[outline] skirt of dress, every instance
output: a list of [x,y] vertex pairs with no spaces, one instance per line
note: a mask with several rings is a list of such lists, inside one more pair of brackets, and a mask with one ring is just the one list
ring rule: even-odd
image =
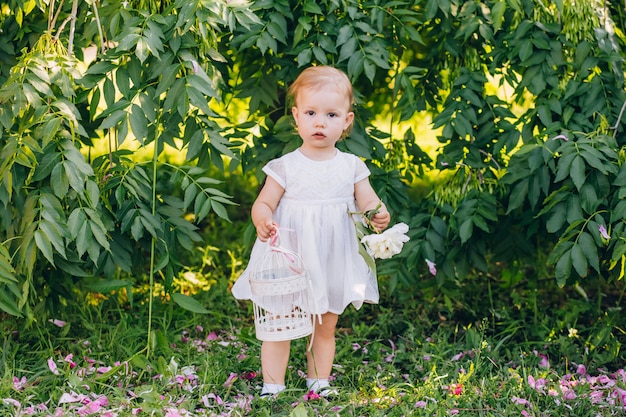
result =
[[[311,281],[313,291],[312,314],[323,314],[327,312],[341,314],[350,303],[358,309],[365,303],[379,303],[379,293],[375,274],[369,268],[359,252],[359,246],[352,217],[348,213],[355,210],[347,203],[309,202],[281,201],[275,213],[274,217],[279,225],[280,245],[299,254],[302,259],[307,274]],[[253,299],[249,279],[256,266],[267,255],[268,243],[257,240],[253,247],[248,266],[233,286],[232,293],[238,299]]]

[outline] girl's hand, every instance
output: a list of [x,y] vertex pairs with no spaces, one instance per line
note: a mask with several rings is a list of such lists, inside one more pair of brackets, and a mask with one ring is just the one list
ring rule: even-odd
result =
[[271,218],[266,220],[258,222],[256,226],[257,236],[262,242],[266,242],[270,238],[274,236],[279,224],[275,223]]
[[385,206],[383,205],[377,213],[373,215],[370,221],[373,226],[378,230],[376,231],[381,231],[385,229],[389,225],[390,221],[390,215]]

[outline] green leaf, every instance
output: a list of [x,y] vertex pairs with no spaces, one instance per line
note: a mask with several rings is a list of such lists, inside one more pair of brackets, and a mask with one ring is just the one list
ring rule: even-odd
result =
[[342,45],[351,40],[354,40],[356,43],[356,39],[354,35],[353,37],[353,30],[351,26],[347,25],[340,27],[337,37],[336,44],[337,48],[338,47]]
[[16,283],[17,279],[15,275],[15,271],[11,263],[11,259],[8,250],[0,243],[0,282],[5,284]]
[[202,199],[202,203],[198,206],[200,200],[200,196],[204,194],[199,194],[196,200],[196,204],[194,208],[195,221],[198,222],[205,218],[209,213],[211,209],[211,201],[208,199]]
[[566,211],[567,215],[567,221],[572,224],[583,219],[583,211],[581,207],[580,200],[579,196],[575,194],[571,194],[567,200],[567,207]]
[[189,207],[194,199],[195,199],[198,191],[198,187],[193,183],[189,185],[188,185],[186,189],[185,190],[183,202],[183,206],[185,209]]
[[534,49],[533,46],[532,42],[529,38],[525,40],[521,41],[521,46],[519,52],[519,57],[522,62],[527,61],[533,54]]
[[426,4],[425,11],[425,15],[424,20],[429,20],[433,19],[436,15],[438,10],[438,0],[428,0]]
[[63,164],[58,163],[52,170],[50,178],[51,185],[53,193],[59,198],[64,198],[69,190],[69,181],[64,169]]
[[131,282],[126,280],[112,279],[102,280],[96,280],[90,281],[85,283],[85,288],[91,291],[99,293],[104,294],[124,288],[131,284]]
[[482,230],[488,233],[490,232],[489,227],[486,221],[485,222],[485,218],[479,215],[473,215],[472,220],[473,224]]
[[155,92],[155,96],[157,97],[172,87],[181,66],[181,63],[175,63],[166,68],[162,76],[157,88]]
[[173,110],[174,105],[177,99],[181,96],[183,92],[185,87],[185,83],[183,79],[175,79],[171,87],[167,92],[165,100],[163,104],[163,112],[166,113]]
[[82,257],[84,253],[88,250],[90,243],[92,239],[92,235],[89,227],[86,221],[81,224],[79,229],[75,240],[77,253],[79,257]]
[[117,110],[105,118],[102,122],[98,128],[102,130],[111,128],[117,126],[123,118],[124,119],[127,115],[126,110]]
[[64,157],[72,162],[77,169],[83,174],[87,176],[93,175],[93,168],[86,162],[85,158],[71,141],[67,140],[62,142],[62,146],[64,151],[63,154]]
[[144,114],[143,110],[137,104],[132,104],[129,119],[131,130],[136,138],[141,141],[145,141],[148,137],[148,121]]
[[312,51],[310,48],[306,48],[299,53],[297,57],[298,66],[301,67],[311,62],[312,55]]
[[143,37],[139,37],[137,41],[136,47],[135,50],[135,54],[141,63],[144,64],[144,63],[148,57],[150,50],[147,40]]
[[144,233],[144,228],[143,224],[141,220],[141,216],[137,215],[138,216],[134,217],[133,222],[131,226],[131,234],[133,238],[135,241],[139,241],[142,237]]
[[14,296],[13,293],[8,291],[4,288],[0,288],[0,310],[1,310],[16,317],[21,317],[23,316],[19,306],[17,297]]
[[309,413],[304,405],[304,403],[300,403],[290,412],[289,417],[308,417]]
[[142,36],[136,33],[130,33],[120,40],[116,48],[117,50],[128,51],[132,49],[137,43],[140,39],[141,37]]
[[580,155],[576,155],[573,160],[570,170],[570,176],[576,188],[580,191],[582,187],[585,182],[586,176],[585,172],[586,166],[584,160]]
[[566,220],[566,203],[560,202],[555,205],[549,212],[549,217],[546,223],[546,228],[549,233],[556,233],[562,227]]
[[[280,21],[273,20],[267,24],[266,29],[272,37],[284,44],[288,43],[287,42],[286,21],[282,25]],[[284,22],[284,17],[276,14],[271,15],[274,16],[280,16]]]
[[554,181],[555,183],[563,180],[569,176],[571,171],[571,167],[573,159],[578,155],[572,152],[564,155],[558,160],[557,167],[557,172]]
[[156,119],[156,114],[155,110],[157,106],[155,104],[151,97],[146,94],[141,94],[137,97],[139,97],[140,106],[145,116],[150,123],[154,123]]
[[162,39],[165,38],[159,24],[152,20],[147,20],[148,29],[144,33],[145,36],[142,38],[145,40],[147,47],[153,56],[160,59],[160,52],[164,50]]
[[522,206],[525,199],[528,194],[528,190],[529,184],[527,179],[522,180],[514,186],[509,196],[509,202],[507,210],[507,214],[511,213],[514,210]]
[[62,164],[70,186],[75,191],[80,195],[83,195],[84,191],[84,178],[81,173],[73,162],[69,160],[65,160]]
[[598,248],[593,237],[588,232],[582,232],[578,239],[578,242],[590,266],[598,273],[600,272],[600,268],[598,252]]
[[[375,276],[377,275],[377,267],[376,262],[372,255],[369,254],[365,245],[359,241],[358,245],[359,247],[359,254],[361,255],[369,269],[370,269]],[[367,232],[363,232],[365,233],[362,233],[361,237],[365,235]],[[357,239],[359,237],[358,233],[357,235]]]
[[474,225],[471,217],[463,221],[459,229],[459,236],[461,240],[461,244],[462,244],[468,241],[471,237],[473,233],[473,227]]
[[356,53],[358,44],[356,38],[352,37],[346,41],[343,45],[341,45],[338,61],[341,62],[348,59]]
[[506,8],[506,4],[504,0],[500,0],[495,2],[492,8],[491,12],[494,32],[497,32],[502,26],[503,18]]
[[210,199],[211,203],[211,206],[214,212],[221,218],[226,220],[230,219],[224,205],[217,201],[213,198]]
[[579,276],[583,278],[587,276],[588,272],[588,264],[587,259],[580,245],[575,242],[570,253],[572,264],[575,270]]
[[616,205],[610,213],[610,223],[615,223],[613,222],[621,221],[621,219],[626,218],[626,201],[625,199],[621,199]]
[[571,273],[572,265],[571,251],[568,250],[560,257],[556,264],[555,271],[555,275],[558,287],[564,287]]
[[93,222],[89,222],[92,233],[96,240],[100,245],[103,248],[108,251],[110,251],[110,246],[108,238],[107,239],[106,229],[104,229],[102,225],[98,225],[97,223]]
[[587,164],[601,172],[603,174],[614,173],[617,169],[615,165],[605,160],[606,159],[600,151],[590,146],[585,144],[579,145],[581,155],[584,159]]
[[216,97],[216,92],[213,88],[211,84],[202,78],[195,74],[190,74],[192,75],[187,76],[186,79],[189,85],[197,90],[201,93],[209,97]]
[[200,314],[207,314],[211,312],[203,306],[195,299],[189,296],[183,294],[177,293],[172,293],[171,296],[174,301],[181,307],[189,311]]
[[373,83],[376,71],[376,67],[372,62],[371,60],[367,59],[364,62],[364,73],[371,83]]
[[128,72],[125,68],[121,67],[114,73],[116,74],[115,81],[118,88],[121,94],[126,98],[130,99],[130,80]]
[[187,87],[186,91],[188,95],[191,104],[200,109],[206,116],[211,116],[215,114],[208,105],[208,101],[199,91],[194,88],[190,86],[191,87]]
[[36,229],[34,233],[35,242],[37,247],[42,253],[49,262],[54,265],[54,261],[52,249],[52,246],[49,239],[46,236],[40,229]]
[[56,224],[46,220],[44,220],[39,222],[39,229],[45,234],[49,241],[63,258],[67,259],[65,251],[65,241],[62,236]]

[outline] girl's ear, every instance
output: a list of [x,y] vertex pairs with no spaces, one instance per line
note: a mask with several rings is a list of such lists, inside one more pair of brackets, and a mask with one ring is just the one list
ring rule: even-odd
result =
[[298,116],[297,107],[295,106],[293,106],[291,110],[292,111],[292,115],[294,118],[296,125],[298,124]]
[[348,129],[351,125],[354,119],[354,112],[348,112],[346,116],[346,118],[344,126],[344,130]]

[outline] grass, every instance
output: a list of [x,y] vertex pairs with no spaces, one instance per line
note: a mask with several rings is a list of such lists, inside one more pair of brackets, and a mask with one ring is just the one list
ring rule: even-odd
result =
[[61,322],[40,322],[24,330],[18,320],[3,316],[0,392],[0,415],[21,416],[246,416],[510,416],[608,416],[625,414],[626,372],[618,367],[591,367],[584,353],[585,341],[572,330],[551,340],[521,341],[511,329],[518,328],[512,320],[495,333],[489,319],[466,325],[439,317],[428,306],[398,300],[386,293],[380,306],[365,306],[359,311],[349,310],[340,318],[333,381],[340,394],[331,400],[309,395],[304,388],[305,339],[293,341],[286,392],[270,400],[258,398],[261,381],[258,356],[260,344],[254,336],[249,305],[236,302],[229,293],[225,279],[200,296],[211,311],[210,315],[196,315],[177,308],[173,303],[156,303],[151,357],[145,357],[147,307],[137,303],[132,309],[112,297],[93,307],[80,307]]

